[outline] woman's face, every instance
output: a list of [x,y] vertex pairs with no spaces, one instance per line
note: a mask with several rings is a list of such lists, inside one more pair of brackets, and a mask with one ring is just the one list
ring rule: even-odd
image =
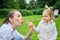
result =
[[14,24],[14,25],[19,26],[20,25],[21,26],[23,22],[22,16],[20,12],[19,11],[15,11],[14,14],[14,18],[13,16],[12,20]]

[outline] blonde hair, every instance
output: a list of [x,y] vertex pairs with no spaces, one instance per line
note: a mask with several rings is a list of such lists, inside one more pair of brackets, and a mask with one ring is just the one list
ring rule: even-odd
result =
[[51,18],[52,21],[54,18],[53,10],[52,7],[47,7],[49,6],[45,5],[45,10],[42,12],[46,11],[49,15]]

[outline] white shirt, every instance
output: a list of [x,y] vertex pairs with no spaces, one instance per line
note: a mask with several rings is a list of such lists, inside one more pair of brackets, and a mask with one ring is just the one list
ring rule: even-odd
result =
[[38,32],[38,39],[41,40],[56,40],[57,36],[57,32],[55,24],[53,21],[54,20],[52,20],[46,24],[42,19],[39,23],[37,28],[34,28],[35,31]]
[[54,15],[58,15],[59,10],[57,9],[54,10]]
[[22,35],[17,32],[17,30],[14,30],[14,32],[12,26],[9,22],[8,24],[3,24],[1,28],[0,29],[0,40],[11,40],[13,38],[17,36],[22,36],[20,37],[24,38]]

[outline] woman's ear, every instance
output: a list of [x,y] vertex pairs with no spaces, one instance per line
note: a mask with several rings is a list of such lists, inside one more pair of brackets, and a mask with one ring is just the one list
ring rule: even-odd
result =
[[10,18],[9,16],[9,20],[12,24],[13,22],[12,18]]

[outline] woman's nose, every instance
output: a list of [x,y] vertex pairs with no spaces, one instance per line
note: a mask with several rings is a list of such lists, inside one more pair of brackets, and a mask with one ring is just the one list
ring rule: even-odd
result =
[[23,19],[21,19],[22,21],[23,23]]
[[23,19],[21,18],[22,23],[23,21]]

